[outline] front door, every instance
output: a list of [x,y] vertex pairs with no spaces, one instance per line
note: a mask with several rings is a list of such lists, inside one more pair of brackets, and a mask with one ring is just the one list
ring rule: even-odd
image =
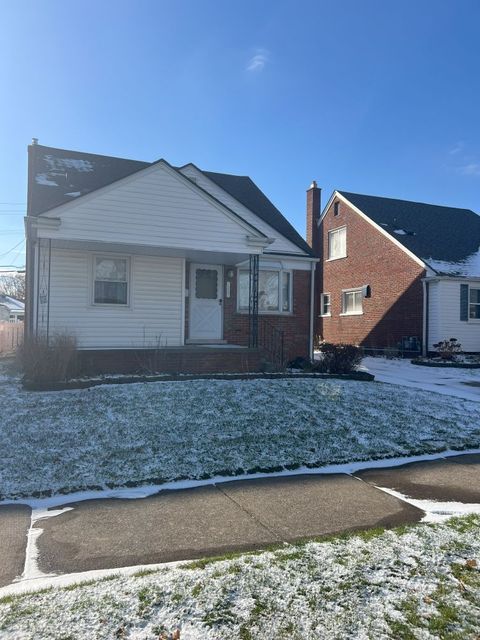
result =
[[216,265],[192,264],[190,274],[189,298],[190,302],[189,309],[189,340],[210,341],[222,340],[223,335],[223,267]]

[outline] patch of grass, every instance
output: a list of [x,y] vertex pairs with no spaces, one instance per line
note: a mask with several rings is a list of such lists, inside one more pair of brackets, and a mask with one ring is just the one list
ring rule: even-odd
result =
[[137,578],[141,578],[157,573],[159,573],[159,569],[142,569],[132,574],[132,577]]

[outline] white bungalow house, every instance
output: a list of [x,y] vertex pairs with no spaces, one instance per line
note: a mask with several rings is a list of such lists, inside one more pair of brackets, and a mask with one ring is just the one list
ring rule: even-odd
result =
[[192,163],[176,168],[163,159],[148,163],[40,146],[35,139],[29,150],[28,210],[26,220],[27,248],[27,334],[51,336],[62,331],[74,335],[86,362],[99,370],[130,370],[135,367],[134,352],[163,349],[163,368],[175,371],[218,371],[259,369],[263,360],[285,361],[297,356],[307,356],[312,352],[314,271],[316,258],[301,236],[248,177],[202,171]]

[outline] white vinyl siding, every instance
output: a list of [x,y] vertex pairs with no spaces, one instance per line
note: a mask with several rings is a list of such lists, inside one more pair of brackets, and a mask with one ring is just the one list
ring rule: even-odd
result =
[[152,347],[157,345],[176,346],[183,344],[183,277],[184,259],[135,255],[129,258],[131,279],[130,303],[128,307],[121,305],[92,305],[93,273],[93,254],[89,252],[53,249],[51,260],[50,307],[50,333],[66,331],[75,335],[80,348],[93,348],[102,349],[115,348]]
[[347,253],[346,244],[346,227],[340,227],[340,228],[332,230],[328,232],[328,260],[333,260],[341,258],[346,257]]
[[458,280],[450,280],[446,278],[441,280],[429,282],[428,289],[429,306],[428,311],[428,349],[434,352],[433,345],[445,339],[456,338],[465,352],[480,352],[480,321],[473,319],[466,321],[460,321],[460,284],[469,284],[471,289],[480,288],[480,283],[466,280],[462,282]]
[[267,247],[266,252],[277,252],[296,253],[300,254],[304,253],[298,246],[282,236],[279,232],[265,222],[253,213],[246,207],[204,175],[193,166],[189,165],[181,169],[181,172],[191,178],[194,178],[196,183],[260,231],[270,238],[275,238],[274,242]]
[[200,192],[184,178],[162,164],[158,164],[97,192],[84,196],[77,201],[56,209],[46,217],[59,217],[62,223],[58,229],[39,229],[39,236],[55,239],[84,240],[122,244],[191,249],[195,250],[252,253],[247,244],[247,236],[254,234],[253,230]]

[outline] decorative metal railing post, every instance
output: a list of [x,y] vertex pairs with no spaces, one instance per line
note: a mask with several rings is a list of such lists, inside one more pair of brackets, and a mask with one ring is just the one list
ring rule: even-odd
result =
[[36,331],[37,335],[42,335],[46,337],[47,341],[49,336],[50,312],[50,283],[51,261],[51,239],[39,239],[38,244],[37,282],[36,311]]
[[258,348],[258,296],[259,274],[259,256],[251,253],[249,263],[249,347],[254,348]]

